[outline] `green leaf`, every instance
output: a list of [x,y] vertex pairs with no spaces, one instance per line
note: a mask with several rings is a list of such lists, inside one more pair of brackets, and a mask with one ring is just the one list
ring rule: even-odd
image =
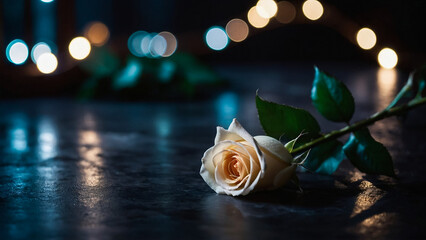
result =
[[311,97],[313,104],[318,111],[326,118],[331,121],[338,122],[349,122],[354,112],[355,106],[353,96],[344,84],[333,77],[329,75],[315,67],[315,78],[313,83],[313,87],[311,93]]
[[426,84],[426,65],[424,65],[418,69],[414,72],[414,78],[413,76],[417,89],[416,98],[420,98],[426,96],[426,90],[425,92]]
[[[256,105],[258,112],[260,122],[266,134],[277,139],[284,137],[285,140],[289,140],[294,139],[299,136],[302,132],[306,132],[304,139],[311,139],[313,133],[316,135],[320,130],[319,124],[311,114],[305,110],[275,103],[263,100],[256,93]],[[302,139],[300,143],[304,142]]]
[[343,148],[346,155],[351,162],[356,167],[361,171],[370,174],[374,174],[385,175],[393,177],[396,177],[394,170],[391,156],[385,147],[380,143],[374,140],[369,131],[368,128],[364,128],[351,134],[349,139]]
[[312,171],[323,174],[331,174],[335,172],[342,161],[345,157],[342,147],[344,146],[339,140],[335,140],[328,142],[324,143],[312,149],[310,154],[303,165],[306,168]]

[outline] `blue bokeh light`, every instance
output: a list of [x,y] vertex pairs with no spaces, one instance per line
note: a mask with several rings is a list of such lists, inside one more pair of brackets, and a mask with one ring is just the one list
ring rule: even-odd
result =
[[31,51],[31,58],[34,63],[37,63],[37,60],[42,54],[47,53],[51,53],[52,51],[52,50],[48,44],[44,42],[40,42],[35,45],[34,46]]
[[225,30],[221,27],[217,26],[213,26],[207,31],[205,36],[205,40],[208,46],[209,47],[214,50],[218,51],[222,50],[228,45],[229,41],[229,39],[227,35]]
[[123,89],[121,88],[131,87],[135,86],[138,82],[139,77],[142,75],[143,66],[137,60],[133,59],[130,59],[124,69],[118,73],[115,77],[113,84],[113,88],[116,90]]
[[233,119],[237,117],[238,112],[239,108],[239,99],[237,94],[233,92],[225,92],[218,96],[218,97],[215,101],[215,106],[217,117],[217,124],[220,126],[229,126]]
[[[142,57],[146,55],[142,49],[142,43],[146,36],[150,36],[149,35],[147,32],[143,31],[137,31],[130,36],[128,40],[128,48],[131,53],[135,56],[138,57]],[[149,41],[148,39],[148,43],[149,45]]]
[[19,39],[16,39],[11,42],[8,45],[6,49],[6,56],[9,61],[17,65],[23,64],[27,59],[29,54],[29,52],[28,48],[26,44],[23,40]]
[[166,51],[167,47],[167,43],[166,39],[162,36],[158,34],[151,39],[149,48],[150,50],[150,54],[154,57],[158,57],[163,56]]

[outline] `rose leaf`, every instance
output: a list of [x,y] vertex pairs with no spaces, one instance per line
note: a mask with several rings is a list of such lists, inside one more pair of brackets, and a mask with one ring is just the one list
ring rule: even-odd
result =
[[425,96],[426,95],[425,91],[426,93],[425,87],[426,89],[426,65],[424,65],[418,69],[414,72],[414,80],[416,85],[417,91],[416,98],[420,98]]
[[385,146],[378,142],[374,140],[369,131],[368,128],[364,128],[351,134],[350,138],[343,147],[344,152],[353,165],[361,171],[369,174],[373,174],[384,175],[392,177],[396,177],[393,166],[392,158]]
[[342,161],[345,157],[342,147],[344,146],[340,141],[336,140],[324,143],[312,149],[310,154],[303,165],[306,168],[312,171],[323,174],[327,174],[329,175],[335,172]]
[[302,144],[312,139],[314,135],[318,135],[320,131],[320,126],[314,117],[306,110],[264,100],[256,94],[256,105],[258,112],[260,122],[266,134],[277,139],[283,138],[287,141],[297,138],[302,132],[305,133],[298,143]]
[[328,120],[336,122],[348,122],[352,117],[355,108],[354,99],[352,95],[345,85],[340,81],[331,76],[315,67],[315,76],[311,93],[311,97],[313,104],[320,114],[324,116]]

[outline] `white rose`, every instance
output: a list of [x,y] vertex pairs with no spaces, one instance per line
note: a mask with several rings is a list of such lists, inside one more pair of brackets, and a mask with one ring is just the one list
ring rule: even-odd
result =
[[227,131],[221,127],[217,127],[217,133],[215,139],[214,146],[207,150],[201,160],[202,164],[200,174],[207,184],[218,194],[225,194],[235,196],[242,195],[246,195],[252,191],[265,190],[272,190],[283,186],[290,180],[294,173],[297,166],[291,155],[281,142],[271,137],[265,136],[257,136],[253,137],[234,119]]

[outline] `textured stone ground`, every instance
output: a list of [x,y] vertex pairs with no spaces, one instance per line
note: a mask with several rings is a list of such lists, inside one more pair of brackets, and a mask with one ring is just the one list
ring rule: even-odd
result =
[[[324,131],[342,127],[338,124],[330,124],[315,112],[309,101],[310,87],[314,69],[309,65],[281,65],[217,67],[220,73],[231,80],[231,87],[213,99],[200,102],[170,103],[136,103],[92,102],[84,103],[61,99],[37,100],[9,100],[0,102],[0,239],[145,239],[153,238],[194,239],[312,239],[316,238],[375,239],[426,239],[425,201],[426,165],[426,112],[424,107],[406,117],[404,121],[394,118],[377,123],[370,128],[374,137],[385,144],[393,157],[399,180],[382,177],[367,176],[353,169],[348,161],[344,161],[334,176],[325,176],[304,172],[299,173],[304,193],[298,193],[291,187],[272,192],[236,198],[216,195],[203,181],[199,175],[200,159],[203,153],[213,142],[216,125],[227,126],[235,116],[254,135],[263,134],[256,113],[254,99],[256,88],[267,99],[309,109],[319,119]],[[399,87],[406,74],[398,74],[400,81],[392,81],[392,74],[380,72],[375,68],[365,66],[351,67],[345,65],[325,64],[322,68],[345,82],[354,94],[357,106],[355,119],[364,118],[385,106]]]

